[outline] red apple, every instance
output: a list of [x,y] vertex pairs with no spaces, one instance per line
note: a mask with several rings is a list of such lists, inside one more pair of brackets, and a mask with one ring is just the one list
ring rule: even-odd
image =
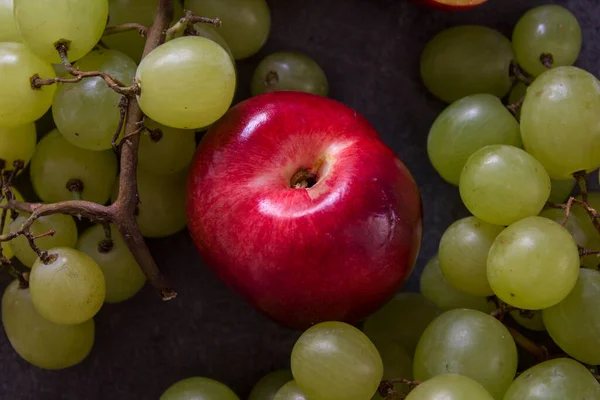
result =
[[488,0],[414,0],[412,1],[421,4],[435,7],[441,9],[454,11],[458,11],[470,9],[480,5],[486,2]]
[[201,141],[190,170],[187,205],[190,233],[205,263],[231,288],[272,319],[290,327],[304,329],[315,323],[328,320],[356,322],[374,312],[390,299],[412,271],[420,245],[422,230],[422,207],[419,191],[408,169],[382,141],[372,126],[355,111],[340,103],[320,96],[297,92],[274,92],[249,99],[231,108],[225,116],[211,127]]

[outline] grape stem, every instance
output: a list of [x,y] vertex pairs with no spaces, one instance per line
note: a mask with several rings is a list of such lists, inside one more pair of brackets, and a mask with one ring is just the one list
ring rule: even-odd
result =
[[523,83],[527,86],[529,86],[532,82],[532,80],[527,74],[516,62],[512,62],[510,65],[509,71],[509,75],[515,78],[519,81]]
[[507,326],[507,328],[511,334],[517,345],[518,345],[529,353],[534,356],[537,362],[540,363],[545,361],[549,359],[549,352],[544,346],[540,346],[524,336],[520,332],[513,328]]
[[102,36],[108,36],[120,33],[132,31],[137,31],[142,37],[146,37],[148,34],[149,28],[143,25],[136,23],[125,23],[119,25],[111,26],[107,27],[104,32]]
[[169,41],[186,33],[193,34],[193,32],[189,32],[190,28],[197,23],[206,23],[214,25],[215,27],[219,27],[221,24],[221,20],[218,18],[209,18],[201,17],[194,15],[190,10],[185,10],[184,16],[174,25],[166,31],[166,36],[165,41]]
[[516,114],[517,110],[523,105],[525,97],[522,97],[514,103],[512,104],[507,105],[506,107],[511,113]]
[[126,96],[122,96],[118,106],[120,115],[118,124],[115,132],[111,141],[111,146],[116,153],[119,153],[118,139],[123,129],[124,124],[128,109],[129,102],[129,98]]

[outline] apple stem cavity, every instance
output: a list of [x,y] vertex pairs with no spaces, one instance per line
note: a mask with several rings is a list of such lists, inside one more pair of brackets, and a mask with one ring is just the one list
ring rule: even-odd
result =
[[318,177],[317,173],[312,172],[305,168],[302,168],[293,175],[290,183],[292,188],[301,189],[305,189],[310,188],[315,185],[318,181]]

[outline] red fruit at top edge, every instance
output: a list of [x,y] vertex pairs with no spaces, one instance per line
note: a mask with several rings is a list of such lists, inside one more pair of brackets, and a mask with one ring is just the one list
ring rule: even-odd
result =
[[458,11],[470,9],[478,6],[488,1],[486,0],[412,0],[416,3],[433,7],[440,9],[454,11]]
[[224,117],[213,125],[201,141],[190,170],[187,201],[188,225],[193,240],[206,264],[232,289],[269,317],[286,326],[302,329],[319,322],[333,320],[354,323],[374,312],[392,297],[412,271],[420,245],[422,230],[422,207],[419,191],[408,169],[382,141],[372,126],[355,111],[336,101],[315,95],[297,92],[274,92],[251,98],[231,108]]

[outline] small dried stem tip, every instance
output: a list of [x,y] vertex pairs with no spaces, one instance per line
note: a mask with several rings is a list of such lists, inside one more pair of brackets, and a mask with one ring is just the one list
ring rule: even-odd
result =
[[549,53],[542,53],[540,57],[540,61],[544,66],[545,68],[549,69],[553,67],[554,61],[553,55]]
[[206,23],[214,25],[215,27],[219,27],[221,25],[221,21],[218,17],[213,19],[209,18],[195,16],[191,11],[185,9],[184,16],[178,22],[166,31],[166,37],[165,41],[171,40],[182,35],[196,23]]
[[522,97],[514,103],[506,106],[509,111],[514,114],[516,114],[517,110],[523,105],[525,97]]
[[592,250],[581,248],[579,248],[579,255],[580,257],[584,257],[590,255],[600,255],[600,250]]
[[107,36],[130,31],[137,31],[142,37],[146,37],[148,32],[148,27],[137,23],[127,23],[114,26],[110,26],[105,29],[103,36]]

